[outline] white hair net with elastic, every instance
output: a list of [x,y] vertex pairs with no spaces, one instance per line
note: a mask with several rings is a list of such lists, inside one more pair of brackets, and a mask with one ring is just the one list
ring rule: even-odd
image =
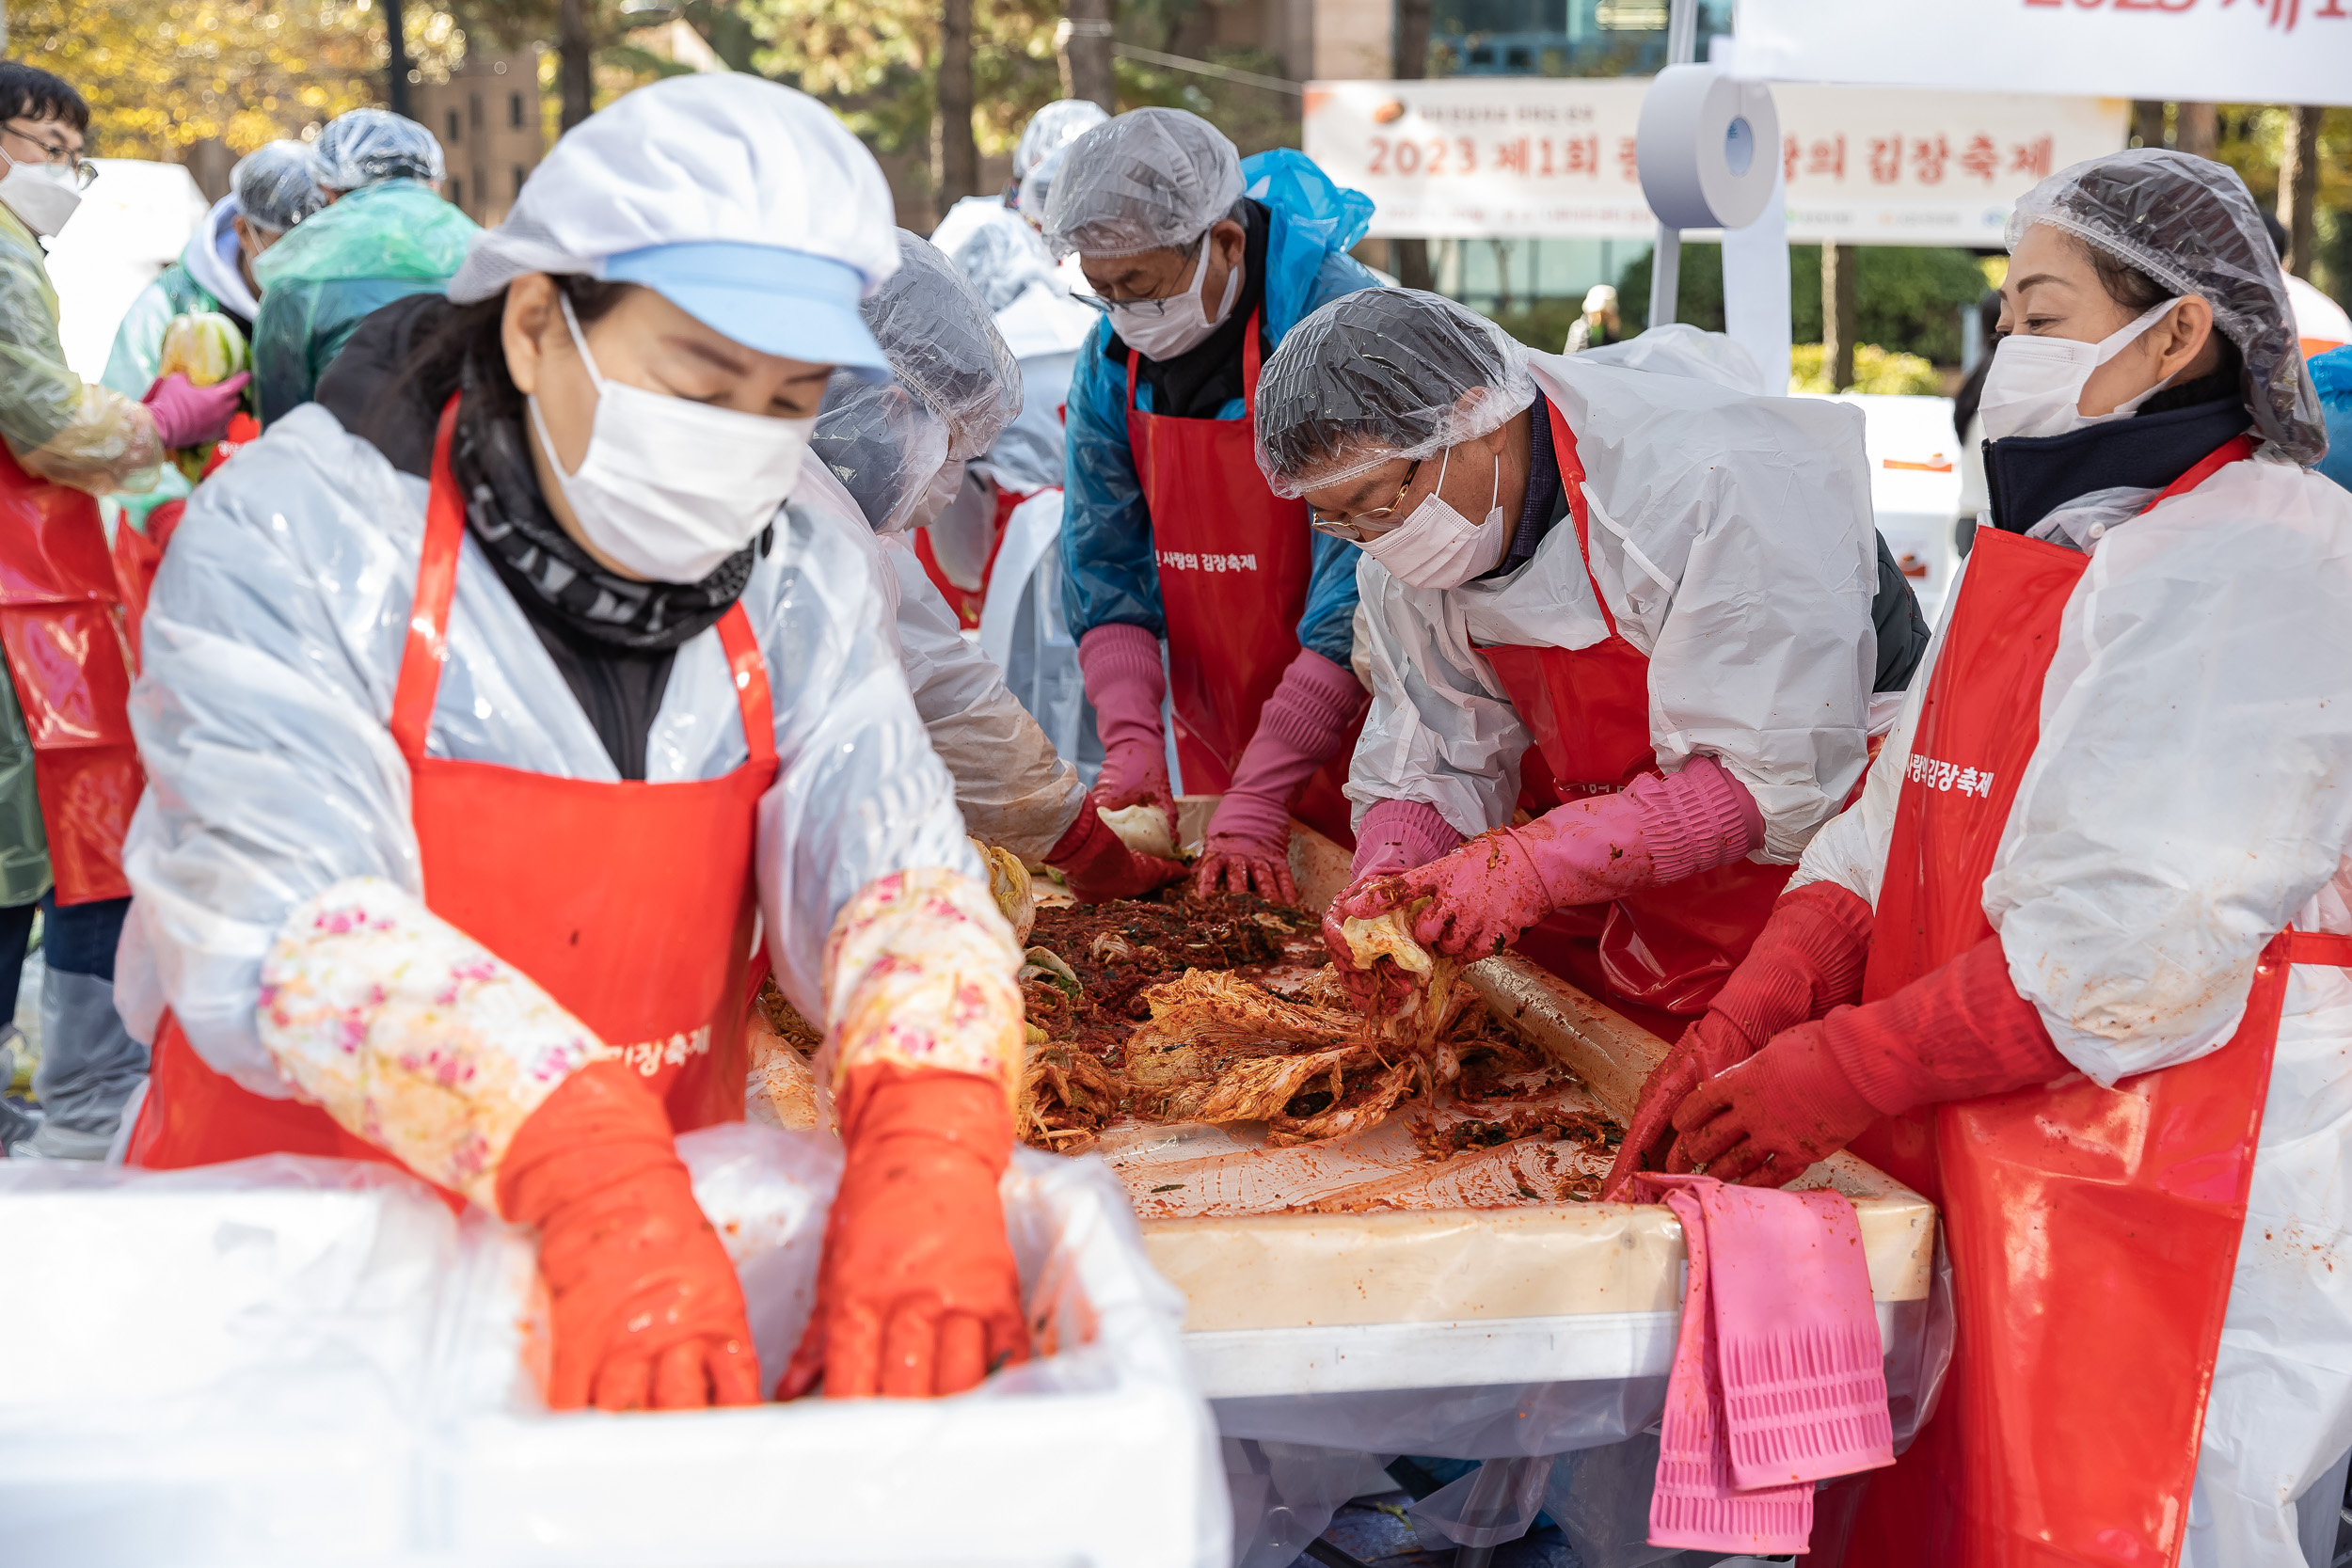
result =
[[298,141],[280,139],[267,142],[237,162],[230,172],[230,185],[249,227],[272,233],[282,233],[326,204],[326,197],[313,179],[310,149]]
[[411,179],[438,183],[446,175],[442,146],[424,125],[380,108],[365,107],[349,111],[328,122],[310,148],[312,178],[323,189],[344,193],[392,180]]
[[1034,231],[1014,214],[1003,213],[1003,221],[992,221],[976,230],[953,253],[953,260],[992,313],[1011,305],[1032,283],[1042,282],[1052,289],[1059,289],[1054,261]]
[[2077,164],[2050,176],[2021,198],[2010,220],[2006,237],[2012,251],[2029,226],[2049,225],[2151,277],[2176,295],[2197,294],[2212,305],[2217,327],[2237,347],[2244,363],[2242,391],[2258,433],[2302,465],[2315,462],[2326,450],[2325,422],[2302,356],[2282,271],[2252,197],[2236,172],[2226,165],[2163,149],[2139,149]]
[[1044,209],[1035,213],[1055,253],[1113,258],[1193,244],[1243,197],[1244,182],[1234,144],[1206,120],[1182,110],[1149,106],[1120,116],[1094,128],[1068,146]]
[[1018,139],[1011,160],[1011,174],[1016,181],[1021,180],[1045,157],[1112,118],[1101,105],[1089,100],[1067,99],[1049,103],[1031,117]]
[[1292,329],[1263,368],[1254,414],[1258,464],[1275,494],[1290,497],[1343,482],[1394,459],[1421,459],[1491,432],[1535,401],[1525,348],[1492,323],[1442,295],[1403,289],[1375,289],[1343,296],[1314,312]]
[[811,447],[857,501],[878,531],[892,532],[906,527],[935,476],[947,465],[981,456],[1022,408],[1020,368],[991,319],[991,312],[953,263],[927,241],[903,230],[897,231],[901,264],[885,285],[860,308],[891,367],[891,381],[867,385],[841,375],[830,387]]
[[504,223],[478,237],[447,292],[457,304],[487,299],[525,272],[601,277],[606,258],[657,245],[716,241],[778,246],[840,262],[858,272],[868,295],[898,267],[889,188],[874,158],[831,111],[799,91],[742,72],[669,78],[634,90],[568,132],[532,174]]

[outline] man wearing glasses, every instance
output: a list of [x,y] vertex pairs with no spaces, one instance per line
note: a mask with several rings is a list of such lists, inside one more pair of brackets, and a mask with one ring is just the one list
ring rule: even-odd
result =
[[55,75],[14,62],[0,62],[0,639],[10,674],[0,699],[0,996],[10,1004],[37,904],[46,906],[42,1058],[33,1085],[46,1117],[28,1139],[21,1117],[0,1130],[13,1152],[97,1159],[106,1151],[125,1099],[146,1070],[146,1052],[126,1034],[113,1007],[112,964],[129,893],[119,862],[123,833],[144,783],[123,707],[129,681],[115,622],[117,594],[95,496],[151,489],[166,451],[217,441],[241,397],[245,375],[202,389],[173,374],[134,398],[80,378],[65,362],[57,333],[57,301],[40,240],[63,229],[99,171],[83,157],[90,112],[77,91]]
[[1290,814],[1347,843],[1344,764],[1364,707],[1364,690],[1352,670],[1356,550],[1341,540],[1312,535],[1303,504],[1269,493],[1251,458],[1249,417],[1262,364],[1295,323],[1325,303],[1378,281],[1345,253],[1369,224],[1371,201],[1336,186],[1298,152],[1278,150],[1240,163],[1232,143],[1204,120],[1182,111],[1148,107],[1100,125],[1065,148],[1041,223],[1057,256],[1075,252],[1107,320],[1081,350],[1068,402],[1067,475],[1061,542],[1064,604],[1105,754],[1093,802],[1104,810],[1156,804],[1174,816],[1160,706],[1170,696],[1184,789],[1225,797],[1210,825],[1197,885],[1295,900],[1287,854]]
[[1842,917],[1783,889],[1811,834],[1838,811],[1863,774],[1868,737],[1895,710],[1929,636],[1905,582],[1875,533],[1859,416],[1834,402],[1752,396],[1753,366],[1725,367],[1726,339],[1681,325],[1570,357],[1534,354],[1462,306],[1433,294],[1387,288],[1352,294],[1300,323],[1265,368],[1256,412],[1259,461],[1273,489],[1309,503],[1318,529],[1359,543],[1364,660],[1375,695],[1347,785],[1360,813],[1354,882],[1325,923],[1342,977],[1361,1005],[1391,1014],[1415,1005],[1422,977],[1357,953],[1343,923],[1401,912],[1420,944],[1466,962],[1512,945],[1671,1038],[1704,1013],[1707,1028],[1738,1028],[1741,999],[1719,990],[1758,936],[1830,950],[1810,922]]

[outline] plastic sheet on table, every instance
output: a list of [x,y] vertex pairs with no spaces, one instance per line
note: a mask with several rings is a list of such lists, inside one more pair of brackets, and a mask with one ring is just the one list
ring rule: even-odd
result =
[[[546,1349],[529,1238],[475,1209],[455,1216],[421,1184],[387,1166],[280,1156],[180,1172],[0,1162],[0,1233],[9,1237],[14,1371],[0,1388],[0,1503],[11,1567],[363,1561],[391,1564],[1061,1561],[1209,1568],[1228,1560],[1231,1516],[1211,1420],[1190,1385],[1176,1330],[1182,1301],[1149,1269],[1118,1184],[1099,1164],[1017,1151],[1003,1194],[1040,1356],[952,1401],[797,1404],[697,1414],[550,1416],[539,1407],[530,1363]],[[839,1151],[830,1138],[736,1124],[680,1140],[701,1200],[739,1264],[766,1378],[771,1381],[805,1323]]]

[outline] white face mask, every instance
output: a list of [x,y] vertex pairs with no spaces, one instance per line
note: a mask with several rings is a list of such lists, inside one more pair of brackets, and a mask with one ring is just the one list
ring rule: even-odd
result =
[[917,500],[904,528],[914,529],[928,526],[939,517],[961,491],[966,472],[966,461],[957,460],[947,463],[936,471],[922,495]]
[[1444,589],[1461,585],[1493,568],[1502,560],[1509,540],[1499,500],[1499,453],[1496,459],[1494,499],[1482,523],[1474,524],[1440,497],[1450,449],[1442,462],[1438,485],[1394,531],[1362,541],[1359,547],[1401,581],[1412,587]]
[[1164,300],[1112,303],[1107,307],[1119,338],[1142,356],[1156,362],[1173,358],[1199,345],[1227,319],[1237,296],[1243,273],[1239,264],[1230,268],[1222,300],[1214,317],[1206,311],[1203,294],[1211,236],[1204,236],[1190,287],[1184,293]]
[[567,297],[561,298],[564,320],[598,395],[588,447],[576,473],[565,474],[534,397],[527,399],[532,426],[587,543],[627,570],[656,581],[697,583],[758,535],[788,497],[800,474],[816,419],[783,420],[702,404],[604,379],[594,361]]
[[12,160],[6,175],[0,177],[0,198],[36,235],[50,236],[57,235],[83,200],[75,169],[70,165],[38,164]]
[[1988,439],[2050,436],[2128,417],[2170,381],[2169,376],[2104,415],[2085,415],[2078,407],[2090,377],[2183,301],[2177,297],[2154,307],[2120,330],[2096,342],[2013,334],[2001,341],[1986,377],[1979,408]]

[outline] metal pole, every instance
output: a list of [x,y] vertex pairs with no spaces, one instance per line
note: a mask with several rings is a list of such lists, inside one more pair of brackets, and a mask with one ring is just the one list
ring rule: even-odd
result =
[[[1679,230],[1661,223],[1654,245],[1648,326],[1671,325],[1677,318],[1679,272]],[[1668,65],[1684,65],[1695,63],[1697,0],[1671,0],[1668,34]]]

